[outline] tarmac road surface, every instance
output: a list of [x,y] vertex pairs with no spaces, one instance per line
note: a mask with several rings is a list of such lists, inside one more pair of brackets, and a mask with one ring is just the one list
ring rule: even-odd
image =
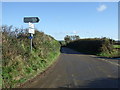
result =
[[[62,52],[59,58],[57,63],[56,64],[52,69],[51,72],[50,72],[43,77],[41,78],[38,77],[37,80],[26,86],[28,88],[118,88],[120,85],[118,81],[118,67],[119,67],[117,63],[118,60],[113,60],[114,64],[113,64],[102,59],[91,55],[83,54],[80,53],[71,49],[66,48],[62,48]],[[109,60],[107,61],[113,61],[111,60],[113,59]]]

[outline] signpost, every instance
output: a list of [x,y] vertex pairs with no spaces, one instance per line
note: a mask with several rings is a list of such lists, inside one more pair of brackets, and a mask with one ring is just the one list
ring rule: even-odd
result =
[[29,39],[31,39],[30,46],[31,48],[30,49],[32,53],[32,44],[33,34],[35,34],[35,29],[34,31],[35,27],[33,23],[38,23],[39,22],[39,18],[37,17],[24,17],[24,23],[29,23],[29,29],[28,33],[30,33]]
[[33,23],[38,23],[39,22],[39,18],[37,17],[24,17],[24,23],[30,23],[28,22]]
[[35,32],[34,28],[36,28],[33,26],[35,25],[29,22],[29,31],[27,32],[34,34]]

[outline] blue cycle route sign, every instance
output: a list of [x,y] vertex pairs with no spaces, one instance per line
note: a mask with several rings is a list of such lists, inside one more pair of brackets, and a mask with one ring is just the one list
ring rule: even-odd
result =
[[31,39],[34,37],[30,36],[27,38]]

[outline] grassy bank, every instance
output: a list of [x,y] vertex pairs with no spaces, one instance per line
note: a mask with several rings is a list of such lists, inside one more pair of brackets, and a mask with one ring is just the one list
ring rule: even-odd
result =
[[120,45],[113,45],[113,50],[110,52],[106,51],[108,52],[101,52],[100,54],[96,54],[99,56],[104,57],[116,58],[120,58]]
[[111,58],[120,58],[120,51],[118,50],[113,50],[111,53],[107,52],[102,52],[99,54],[97,54],[98,56]]
[[2,32],[2,39],[3,58],[2,56],[3,61],[2,70],[3,84],[3,88],[11,88],[16,87],[20,84],[25,82],[30,79],[34,77],[38,74],[42,72],[48,68],[49,66],[53,64],[53,63],[59,55],[60,53],[60,45],[58,41],[57,41],[52,37],[36,30],[33,40],[33,49],[31,53],[30,50],[30,39],[28,39],[29,34],[24,30],[19,29],[19,31],[17,34],[13,32],[9,31],[11,28],[6,26],[3,28],[7,29]]

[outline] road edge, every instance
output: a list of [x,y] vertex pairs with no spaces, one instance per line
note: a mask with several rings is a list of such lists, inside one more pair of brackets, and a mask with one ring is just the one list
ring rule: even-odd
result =
[[56,57],[54,61],[45,71],[41,72],[32,78],[23,83],[22,83],[15,88],[30,88],[28,87],[27,86],[37,80],[38,77],[41,78],[45,76],[52,71],[55,66],[59,61],[61,59],[59,59],[61,55],[61,53],[60,53],[57,58]]

